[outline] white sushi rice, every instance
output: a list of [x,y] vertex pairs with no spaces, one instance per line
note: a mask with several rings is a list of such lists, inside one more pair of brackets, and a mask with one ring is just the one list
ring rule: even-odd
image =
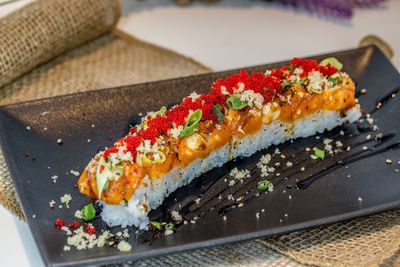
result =
[[358,105],[347,111],[344,117],[340,117],[340,112],[330,111],[320,111],[297,120],[293,123],[287,123],[276,120],[269,124],[263,126],[261,130],[255,134],[247,136],[240,140],[233,140],[232,142],[210,153],[208,157],[204,159],[198,159],[182,169],[176,167],[159,179],[150,179],[146,177],[141,185],[136,191],[126,206],[118,205],[110,205],[103,203],[102,219],[111,226],[115,226],[120,225],[124,227],[133,225],[142,229],[146,229],[149,222],[148,214],[149,208],[154,209],[161,205],[164,199],[178,188],[187,184],[203,173],[217,167],[221,166],[233,158],[250,156],[260,150],[270,146],[279,144],[291,139],[302,137],[306,137],[332,129],[347,122],[351,123],[355,121],[361,116],[360,108]]

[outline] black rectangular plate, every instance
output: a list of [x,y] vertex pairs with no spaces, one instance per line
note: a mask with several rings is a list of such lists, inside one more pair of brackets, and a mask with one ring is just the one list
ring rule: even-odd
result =
[[[59,217],[72,221],[75,211],[89,201],[74,187],[78,178],[70,174],[70,170],[81,171],[99,147],[107,146],[121,136],[131,115],[157,109],[164,105],[177,102],[193,91],[205,92],[216,78],[231,74],[235,70],[83,93],[52,98],[0,107],[0,131],[1,144],[28,223],[45,263],[50,266],[62,266],[111,263],[138,259],[243,240],[270,236],[335,222],[400,207],[400,174],[394,170],[399,167],[399,152],[395,144],[392,149],[354,162],[325,173],[305,190],[299,190],[294,185],[296,179],[303,180],[308,174],[314,174],[322,169],[324,164],[332,164],[353,154],[362,146],[360,142],[365,142],[367,133],[348,138],[349,133],[354,135],[361,134],[353,124],[320,135],[321,140],[314,137],[296,140],[279,146],[282,153],[288,157],[296,153],[292,161],[299,164],[285,170],[285,160],[278,156],[273,157],[274,162],[281,161],[281,177],[269,177],[275,185],[274,191],[246,201],[244,207],[227,213],[225,222],[219,213],[228,202],[225,197],[219,202],[213,192],[221,189],[222,178],[233,166],[252,169],[262,153],[273,153],[275,147],[249,158],[237,160],[204,175],[185,188],[178,189],[152,216],[157,216],[175,205],[175,200],[182,203],[193,197],[203,193],[212,205],[203,207],[188,216],[201,215],[197,223],[179,227],[174,235],[157,239],[151,244],[138,242],[133,232],[130,241],[134,246],[129,253],[121,253],[115,248],[99,248],[83,251],[72,250],[64,253],[63,247],[66,242],[64,232],[54,229],[54,220]],[[362,88],[367,88],[368,92],[359,96],[360,104],[365,111],[372,111],[379,99],[396,91],[400,83],[400,75],[379,50],[372,46],[317,56],[318,60],[332,55],[344,63],[345,70],[356,81],[358,94]],[[376,145],[375,152],[399,141],[398,135],[400,126],[399,97],[384,99],[382,108],[372,114],[380,129],[370,133],[374,136],[378,131],[390,135],[384,142],[367,141],[366,146]],[[305,147],[320,145],[325,136],[337,135],[339,130],[344,130],[346,135],[336,137],[356,148],[318,162],[312,161],[304,151]],[[245,183],[227,190],[238,190],[234,197],[250,192],[245,198],[254,193],[254,185],[260,177],[256,171]],[[69,192],[73,197],[71,208],[49,209],[50,200],[60,201],[60,197]],[[249,70],[263,71],[287,62],[247,68]],[[287,180],[282,179],[294,170],[296,174]],[[59,175],[57,183],[52,183],[51,175]],[[297,172],[302,165],[307,166],[305,173]],[[267,210],[257,219],[255,214],[263,209]],[[385,158],[393,159],[393,164],[385,164]],[[35,156],[36,160],[26,156],[27,151]],[[56,144],[59,137],[64,141],[63,145]],[[95,221],[99,228],[104,227],[101,222]],[[26,130],[26,126],[31,126],[31,131]]]

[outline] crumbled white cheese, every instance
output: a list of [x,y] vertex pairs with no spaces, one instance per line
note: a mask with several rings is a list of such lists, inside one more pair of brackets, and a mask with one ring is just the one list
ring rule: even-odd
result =
[[308,78],[309,82],[307,86],[307,90],[311,93],[318,93],[318,94],[322,93],[322,90],[323,86],[327,81],[327,79],[318,71],[313,71],[308,74]]
[[70,170],[70,173],[75,176],[77,177],[81,174],[79,172],[74,170]]
[[249,178],[250,176],[250,171],[246,169],[244,170],[240,170],[236,167],[230,171],[229,175],[235,179],[241,182],[242,183],[245,178]]
[[70,194],[64,194],[61,198],[60,197],[61,203],[65,204],[66,207],[69,208],[69,203],[71,202],[72,198]]
[[165,229],[164,236],[172,235],[174,232],[174,231],[170,229],[167,229],[166,231]]
[[80,210],[76,210],[75,215],[73,215],[77,218],[82,219],[82,211]]
[[256,93],[252,90],[246,90],[237,95],[240,99],[242,101],[247,103],[248,105],[248,106],[252,107],[254,106],[260,109],[262,108],[262,105],[264,100],[262,95],[258,93]]
[[127,242],[126,241],[122,241],[118,243],[117,247],[119,251],[123,252],[127,252],[131,250],[132,249],[131,245]]
[[56,183],[58,178],[58,176],[57,175],[53,175],[54,176],[51,176],[52,181],[53,179],[53,183]]
[[199,94],[198,94],[194,91],[189,95],[189,99],[190,97],[193,101],[201,97],[200,96]]
[[49,203],[49,207],[52,208],[54,208],[56,203],[54,200],[51,200]]
[[182,125],[178,127],[174,127],[170,129],[171,136],[172,135],[174,138],[178,138],[182,130],[183,130],[183,126]]
[[181,222],[183,219],[179,212],[177,211],[172,211],[171,214],[172,219],[177,222]]

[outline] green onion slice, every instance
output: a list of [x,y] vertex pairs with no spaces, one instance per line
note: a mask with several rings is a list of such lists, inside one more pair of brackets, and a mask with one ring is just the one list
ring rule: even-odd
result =
[[213,112],[217,117],[218,122],[219,124],[223,123],[224,119],[224,115],[222,111],[220,110],[222,110],[222,106],[218,104],[217,104],[215,105],[214,105],[212,110]]
[[100,158],[97,169],[96,176],[96,181],[98,193],[98,198],[100,199],[103,192],[107,187],[108,183],[108,179],[112,177],[113,175],[108,162],[107,163],[103,157],[100,157]]
[[343,64],[334,57],[331,57],[327,58],[321,61],[320,64],[321,66],[325,66],[329,64],[330,65],[334,67],[339,70],[341,70],[343,68]]
[[198,124],[202,117],[202,110],[200,109],[198,109],[192,113],[187,120],[187,121],[184,126],[183,129],[180,134],[181,137],[187,137],[191,135],[195,132],[196,132],[198,128]]
[[314,151],[314,155],[319,158],[323,160],[325,156],[325,151],[318,148],[317,147]]
[[165,225],[165,230],[173,230],[174,226],[174,224],[173,223],[169,223]]
[[91,203],[84,206],[81,211],[83,220],[88,221],[92,220],[95,216],[95,211],[94,207],[92,203]]
[[162,229],[161,224],[160,222],[154,221],[150,221],[150,224],[157,229],[160,230]]
[[264,191],[269,190],[273,188],[273,184],[267,180],[261,180],[263,181],[259,181],[257,185],[257,189],[258,189],[262,191]]
[[155,164],[161,164],[165,162],[166,160],[166,155],[161,151],[157,151],[159,152],[153,153],[153,159],[155,156],[155,154],[159,155],[159,159],[155,160],[151,160],[147,155],[148,154],[143,154],[142,159],[143,163],[148,165]]
[[333,78],[335,77],[331,77],[327,79],[329,80],[327,81],[332,82],[333,85],[337,85],[339,80],[339,77],[337,77]]
[[240,98],[234,95],[227,99],[227,103],[229,107],[235,110],[240,110],[247,106],[248,105],[247,103],[240,100]]
[[150,116],[153,118],[155,118],[157,115],[164,116],[167,110],[165,106],[163,106],[159,111],[155,112]]

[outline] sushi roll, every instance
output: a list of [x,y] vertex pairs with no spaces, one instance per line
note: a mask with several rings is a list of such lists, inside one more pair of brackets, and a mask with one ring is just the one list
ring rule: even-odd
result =
[[176,189],[186,185],[203,173],[220,166],[237,157],[247,157],[262,149],[296,138],[309,136],[329,130],[344,123],[356,121],[362,113],[355,97],[355,84],[346,73],[341,72],[342,64],[334,58],[328,58],[319,63],[315,60],[294,58],[289,65],[262,73],[254,72],[250,74],[243,70],[238,73],[218,80],[213,83],[209,92],[204,94],[191,93],[180,103],[168,109],[164,107],[143,117],[138,125],[132,127],[129,133],[114,144],[100,152],[91,160],[80,176],[78,183],[79,191],[92,199],[98,199],[103,207],[101,218],[111,226],[135,226],[145,230],[149,223],[148,213],[162,204],[163,200]]

